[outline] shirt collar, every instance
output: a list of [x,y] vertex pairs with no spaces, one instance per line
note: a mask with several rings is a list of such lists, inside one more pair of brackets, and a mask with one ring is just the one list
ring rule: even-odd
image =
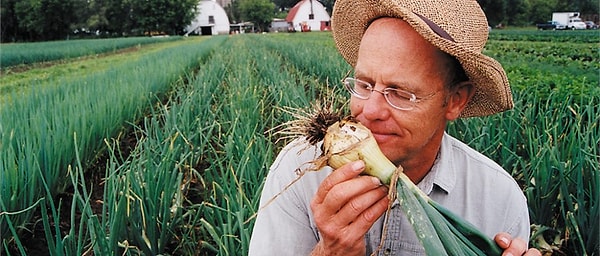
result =
[[449,194],[455,186],[456,182],[456,172],[452,158],[452,144],[450,136],[446,133],[444,133],[439,151],[432,167],[428,174],[416,185],[428,195],[434,190],[434,186]]

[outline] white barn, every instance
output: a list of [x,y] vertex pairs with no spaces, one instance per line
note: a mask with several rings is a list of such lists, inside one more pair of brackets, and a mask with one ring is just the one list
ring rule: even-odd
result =
[[196,17],[188,27],[186,27],[187,34],[210,35],[229,34],[230,30],[230,23],[227,15],[225,11],[216,1],[212,0],[204,0],[199,2],[197,9],[198,13]]
[[291,22],[296,31],[326,31],[331,29],[330,24],[330,16],[327,12],[325,8],[319,1],[315,0],[301,0],[290,10],[286,18],[286,21]]

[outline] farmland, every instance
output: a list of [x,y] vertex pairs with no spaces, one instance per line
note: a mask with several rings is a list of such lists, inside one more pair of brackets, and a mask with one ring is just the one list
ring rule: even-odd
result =
[[[3,254],[96,255],[152,255],[163,254],[186,255],[246,255],[261,188],[271,163],[286,141],[276,137],[274,128],[293,118],[286,108],[307,108],[316,98],[329,97],[342,107],[348,98],[339,82],[350,68],[337,53],[330,33],[252,34],[203,38],[177,38],[135,46],[136,50],[77,60],[63,52],[65,59],[49,66],[35,66],[35,60],[24,64],[34,66],[18,72],[4,65],[0,85],[0,226]],[[566,31],[559,33],[505,30],[493,31],[485,51],[504,65],[514,90],[515,109],[494,116],[459,120],[448,126],[448,132],[497,161],[518,181],[528,199],[532,229],[531,245],[556,255],[598,255],[600,217],[600,120],[599,35],[593,31]],[[45,251],[36,251],[32,244],[44,244]]]
[[4,68],[12,66],[67,59],[109,52],[136,46],[155,43],[163,41],[177,40],[177,37],[172,38],[136,37],[130,38],[104,39],[91,39],[77,40],[76,42],[68,41],[57,41],[30,43],[15,43],[3,45],[2,52],[0,52],[0,57],[2,60],[2,67]]

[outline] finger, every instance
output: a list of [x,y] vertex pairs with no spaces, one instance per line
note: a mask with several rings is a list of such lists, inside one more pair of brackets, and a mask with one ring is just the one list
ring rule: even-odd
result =
[[504,251],[502,255],[523,255],[527,252],[528,248],[527,242],[522,239],[518,238],[513,239],[508,233],[502,232],[497,234],[494,238],[496,242]]
[[[365,209],[377,200],[372,198],[375,195],[364,195],[368,192],[382,186],[382,185],[378,178],[370,176],[362,176],[339,183],[330,189],[323,201],[323,204],[328,205],[334,205],[339,204],[340,208],[335,209],[337,213],[341,207],[349,203],[353,203],[350,206],[352,212],[357,212],[356,216]],[[370,197],[373,200],[369,200]]]
[[542,255],[540,251],[534,248],[532,248],[528,250],[524,255],[525,256],[540,256]]
[[321,204],[329,192],[333,187],[341,182],[357,177],[364,169],[364,161],[354,161],[343,166],[337,169],[330,174],[323,180],[318,189],[314,199],[314,203]]
[[335,241],[336,244],[341,244],[345,246],[356,244],[356,241],[364,241],[364,236],[376,220],[386,211],[389,201],[385,187],[382,186],[357,197],[352,200],[365,201],[373,201],[373,198],[376,198],[374,202],[371,202],[369,207],[368,207],[354,218],[351,218],[342,213],[344,210],[339,212],[334,215],[323,218],[319,218],[317,213],[315,211],[315,221],[323,239],[328,240],[330,242]]
[[[327,222],[331,225],[342,227],[346,226],[355,220],[356,217],[382,197],[385,196],[385,190],[377,189],[382,186],[377,178],[369,176],[361,176],[336,184],[319,204],[315,201],[311,202],[311,207],[316,220],[322,220]],[[344,206],[347,210],[340,211]]]
[[[357,241],[364,241],[364,236],[378,219],[384,214],[388,207],[389,199],[384,195],[383,197],[370,207],[364,211],[352,222],[348,226],[344,227],[342,232],[346,234],[349,243],[353,238]],[[383,189],[377,189],[380,190],[385,190]],[[340,231],[336,231],[339,233]],[[365,255],[364,253],[361,255]]]
[[[347,225],[356,222],[359,216],[365,214],[364,212],[384,198],[387,198],[387,189],[385,186],[381,186],[377,179],[373,177],[361,177],[356,179],[342,183],[330,191],[331,199],[331,204],[335,204],[337,202],[344,202],[333,218],[334,221],[342,225]],[[340,197],[338,200],[335,195],[339,188]],[[324,204],[328,204],[330,196],[329,195]],[[372,213],[367,212],[367,217],[371,217]]]
[[508,233],[504,232],[499,232],[494,238],[495,242],[497,243],[500,248],[505,249],[509,247],[511,242],[512,238]]
[[[350,215],[355,217],[362,213],[383,198],[387,198],[388,188],[384,186],[380,185],[371,177],[363,177],[359,178],[362,179],[360,183],[364,183],[364,189],[359,190],[357,185],[352,189],[357,191],[354,194],[346,204],[339,210],[339,214]],[[358,181],[346,184],[348,185],[355,185]],[[337,186],[332,192],[332,193],[337,190]],[[351,191],[350,189],[347,191]]]
[[377,220],[385,213],[388,208],[390,201],[387,195],[387,189],[384,187],[382,187],[377,190],[383,191],[383,195],[380,195],[381,197],[377,202],[366,209],[359,215],[351,225],[351,229],[356,230],[356,232],[366,233]]
[[527,251],[528,247],[527,243],[524,240],[520,239],[512,239],[508,248],[506,249],[505,250],[503,254],[506,255],[522,255]]

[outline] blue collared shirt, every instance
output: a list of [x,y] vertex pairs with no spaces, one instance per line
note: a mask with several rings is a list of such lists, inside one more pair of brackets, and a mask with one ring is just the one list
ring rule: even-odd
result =
[[[423,191],[446,208],[472,223],[491,238],[499,232],[505,232],[528,241],[529,237],[529,219],[526,198],[513,178],[502,168],[490,159],[445,133],[438,156],[431,170],[417,185]],[[254,227],[250,244],[249,255],[309,255],[319,239],[319,234],[310,209],[310,203],[315,194],[320,183],[332,170],[327,167],[319,171],[309,171],[295,183],[284,191],[285,187],[298,177],[298,173],[307,167],[309,162],[317,158],[321,152],[318,146],[310,146],[303,140],[296,140],[285,147],[274,162],[268,175],[261,196],[261,206],[282,191],[277,198],[259,211]],[[374,224],[365,237],[367,246],[367,256],[379,248],[378,255],[425,255],[424,250],[410,224],[402,212],[398,203],[394,201],[390,214],[385,242],[381,243],[383,224],[383,216]]]

